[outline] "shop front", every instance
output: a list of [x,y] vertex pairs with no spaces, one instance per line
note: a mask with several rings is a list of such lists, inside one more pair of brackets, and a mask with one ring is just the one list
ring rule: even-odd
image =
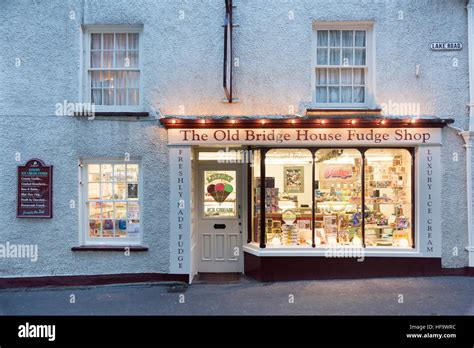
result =
[[441,272],[441,152],[443,128],[452,120],[430,119],[335,118],[331,119],[306,118],[224,119],[163,118],[161,123],[167,128],[171,170],[178,175],[171,178],[171,257],[172,273],[187,273],[192,277],[198,273],[243,273],[262,281],[380,276],[433,275]]

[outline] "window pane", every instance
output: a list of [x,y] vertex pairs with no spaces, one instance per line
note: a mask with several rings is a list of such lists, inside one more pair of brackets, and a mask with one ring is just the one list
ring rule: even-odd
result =
[[125,33],[117,33],[116,36],[116,46],[115,50],[126,50],[127,40],[127,34]]
[[366,32],[364,31],[356,31],[355,34],[355,46],[358,47],[365,47],[366,45]]
[[128,67],[130,63],[129,62],[127,56],[126,51],[118,51],[115,53],[116,57],[116,68],[124,68]]
[[114,89],[112,88],[107,88],[103,90],[103,105],[114,105]]
[[341,102],[344,103],[351,103],[352,101],[352,87],[342,87],[341,90]]
[[351,30],[345,30],[343,31],[342,32],[342,46],[345,47],[353,47],[353,31]]
[[328,46],[328,31],[324,30],[318,30],[317,33],[317,46]]
[[126,226],[127,236],[131,238],[135,238],[139,237],[140,229],[140,224],[139,226],[140,218],[140,213],[139,204],[137,203],[128,203],[127,208],[127,221]]
[[91,87],[94,88],[100,88],[102,85],[102,72],[100,71],[92,71],[91,74]]
[[114,73],[110,71],[106,71],[102,72],[102,86],[107,88],[111,88],[114,87]]
[[130,50],[138,50],[139,48],[139,34],[137,33],[129,33],[128,36],[129,41],[128,48]]
[[327,69],[317,69],[316,71],[317,85],[320,86],[326,86],[327,84],[327,78],[326,73],[327,75]]
[[321,103],[327,103],[327,87],[317,87],[316,90],[316,102]]
[[330,65],[341,65],[341,50],[338,48],[334,49],[330,49]]
[[101,48],[101,34],[95,33],[96,34],[91,34],[91,50],[100,50]]
[[355,87],[354,90],[354,103],[364,103],[365,101],[365,88],[363,87]]
[[125,202],[119,202],[115,203],[115,218],[118,219],[126,219],[127,217],[127,203]]
[[331,30],[330,33],[330,46],[333,47],[340,47],[341,45],[341,32],[337,30]]
[[365,73],[364,69],[354,69],[354,85],[365,85]]
[[328,75],[329,85],[338,85],[339,83],[339,69],[328,69]]
[[102,67],[106,69],[110,69],[114,67],[113,64],[113,51],[104,51],[103,54],[103,63]]
[[125,89],[117,89],[119,88],[115,89],[116,97],[116,101],[115,105],[126,105],[126,94],[127,90]]
[[353,49],[348,49],[344,48],[343,50],[342,48],[342,65],[346,66],[350,66],[354,64],[353,55]]
[[104,182],[112,182],[113,180],[112,175],[113,177],[113,165],[111,164],[102,164],[101,167],[101,181]]
[[310,151],[305,149],[279,149],[269,151],[266,155],[265,164],[266,172],[265,183],[266,187],[265,194],[265,211],[266,215],[265,230],[267,247],[277,247],[282,245],[293,246],[312,246],[312,228],[311,224],[312,204],[312,173],[313,157]]
[[139,86],[139,77],[140,77],[138,72],[129,71],[128,73],[127,71],[127,87],[130,88],[138,88]]
[[317,51],[317,64],[320,65],[327,65],[328,63],[328,49],[324,49],[318,48]]
[[129,63],[129,67],[132,68],[138,68],[139,66],[139,56],[138,51],[129,51],[128,53]]
[[260,150],[253,151],[253,164],[251,168],[252,174],[252,237],[252,241],[256,243],[260,243],[261,227],[261,198],[260,194],[261,190],[260,182],[261,184],[260,163]]
[[89,237],[92,238],[100,237],[101,233],[101,220],[90,219],[92,220],[89,220]]
[[114,199],[119,200],[125,200],[128,198],[127,195],[128,187],[126,183],[115,183],[114,186]]
[[338,103],[340,102],[339,87],[330,87],[329,90],[329,102],[332,103]]
[[127,167],[127,181],[132,182],[138,182],[138,165],[136,164],[128,164]]
[[204,217],[233,217],[237,216],[236,195],[236,171],[204,171],[204,178],[203,187],[204,191],[203,214]]
[[89,183],[98,182],[100,182],[100,165],[89,164],[87,167],[88,173],[88,179]]
[[101,199],[104,200],[112,200],[113,198],[113,183],[101,183]]
[[102,90],[100,89],[92,89],[91,92],[91,102],[94,104],[98,105],[102,105]]
[[139,105],[139,90],[137,89],[128,89],[128,105],[132,105],[131,106],[135,105]]
[[357,247],[362,247],[362,212],[361,208],[362,198],[361,194],[362,188],[361,176],[362,157],[360,151],[353,149],[323,149],[316,152],[315,175],[315,242],[316,246],[341,245],[350,245]]
[[101,203],[97,202],[89,202],[88,204],[87,202],[89,214],[88,215],[90,219],[100,219],[101,217]]
[[413,244],[412,235],[412,219],[411,156],[407,150],[401,149],[371,149],[366,152],[366,165],[365,169],[366,181],[365,203],[366,209],[365,238],[366,246],[411,248]]
[[341,84],[351,86],[352,84],[352,69],[341,69]]
[[114,167],[114,178],[113,178],[115,182],[125,182],[126,180],[126,165],[124,164],[115,164]]
[[103,38],[104,50],[114,50],[114,34],[112,33],[105,33],[107,34],[103,34]]
[[89,183],[88,186],[88,200],[99,200],[100,198],[100,184],[96,183]]
[[110,237],[108,238],[114,237],[114,220],[110,219],[103,219],[102,222],[102,237]]
[[366,63],[366,53],[365,49],[355,49],[354,65],[365,65]]
[[113,219],[114,217],[114,206],[112,202],[103,202],[102,205],[102,218],[104,219],[108,218]]
[[91,54],[91,68],[101,68],[101,51],[92,51]]

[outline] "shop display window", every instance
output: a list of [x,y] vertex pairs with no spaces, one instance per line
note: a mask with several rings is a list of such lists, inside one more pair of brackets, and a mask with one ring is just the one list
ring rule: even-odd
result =
[[261,173],[260,169],[261,153],[260,149],[253,152],[253,160],[250,166],[250,179],[252,184],[251,199],[252,208],[251,231],[251,236],[250,240],[256,243],[260,243],[261,215],[261,197],[260,193],[261,187]]
[[353,149],[322,149],[315,152],[315,246],[341,244],[348,244],[361,247],[362,243],[362,155],[360,151]]
[[[413,227],[413,199],[412,186],[413,168],[411,151],[404,149],[357,149],[353,148],[295,149],[273,149],[264,151],[265,193],[261,192],[260,158],[252,168],[252,198],[253,204],[252,241],[261,244],[260,231],[264,232],[264,246],[268,248],[292,246],[303,246],[324,247],[342,245],[358,247],[414,248]],[[265,201],[264,218],[260,215],[261,206],[260,200],[263,195]]]
[[88,240],[113,239],[117,239],[130,238],[135,239],[140,236],[140,216],[139,191],[139,165],[135,163],[90,163],[85,166],[87,179],[86,186],[87,198],[86,203],[88,234]]
[[288,246],[312,246],[312,185],[311,180],[312,176],[313,158],[311,151],[304,149],[277,149],[267,151],[265,158],[265,230],[266,242],[269,247]]
[[412,173],[411,166],[412,158],[410,153],[403,149],[371,149],[366,151],[365,182],[365,246],[375,246],[412,247],[413,243],[412,236]]

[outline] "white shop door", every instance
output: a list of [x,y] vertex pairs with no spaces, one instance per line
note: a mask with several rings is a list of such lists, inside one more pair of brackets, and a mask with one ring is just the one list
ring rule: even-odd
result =
[[198,191],[199,220],[198,224],[199,238],[199,272],[206,273],[221,273],[242,272],[242,239],[241,208],[241,175],[239,166],[226,164],[206,164],[199,167],[198,183],[197,187]]

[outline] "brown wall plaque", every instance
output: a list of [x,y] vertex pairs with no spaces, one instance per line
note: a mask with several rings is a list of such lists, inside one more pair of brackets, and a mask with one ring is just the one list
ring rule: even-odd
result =
[[40,159],[32,159],[27,162],[25,166],[18,166],[17,202],[17,218],[52,218],[52,182],[53,166],[46,166]]

